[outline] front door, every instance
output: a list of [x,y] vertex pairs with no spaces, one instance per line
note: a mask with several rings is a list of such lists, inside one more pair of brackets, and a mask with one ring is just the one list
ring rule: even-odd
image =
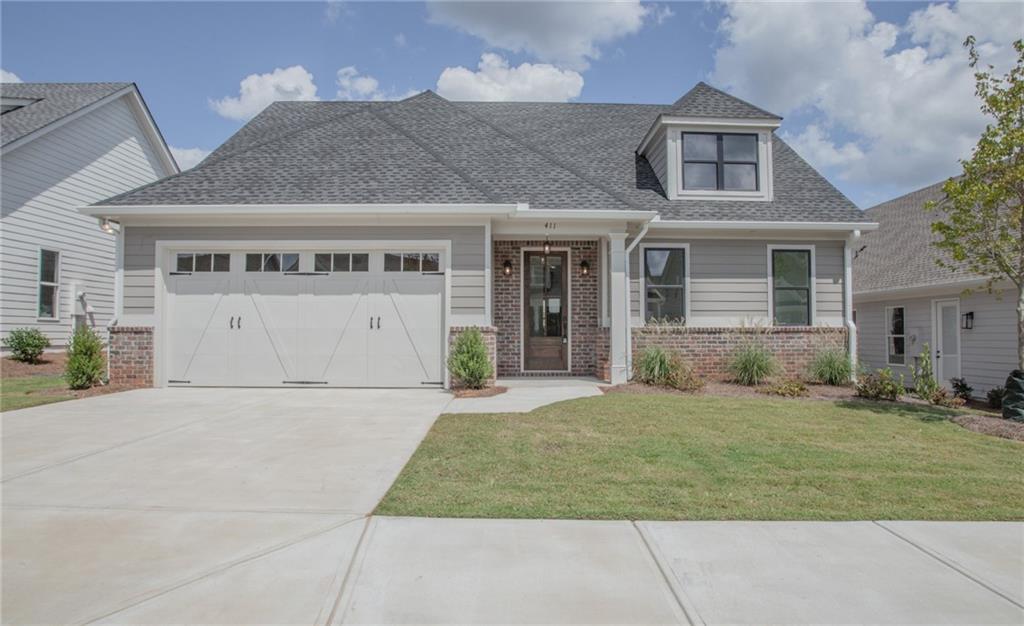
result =
[[524,371],[568,371],[568,296],[567,269],[568,261],[566,252],[554,252],[546,255],[542,252],[526,252],[524,260]]
[[933,349],[935,364],[934,370],[937,381],[948,389],[951,385],[950,380],[961,376],[960,340],[959,323],[959,300],[941,300],[934,303],[935,309],[934,313],[935,327],[934,331],[935,345]]

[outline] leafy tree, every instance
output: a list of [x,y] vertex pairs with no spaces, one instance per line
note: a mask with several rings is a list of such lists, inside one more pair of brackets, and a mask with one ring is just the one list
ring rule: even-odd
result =
[[973,35],[963,43],[969,54],[969,66],[975,69],[976,95],[981,101],[981,112],[991,118],[969,159],[961,160],[962,175],[947,181],[943,187],[945,199],[928,203],[928,208],[941,210],[944,216],[931,226],[940,239],[933,245],[948,254],[948,258],[938,260],[939,265],[955,271],[962,268],[987,278],[986,288],[992,293],[995,281],[1008,280],[1017,290],[1018,344],[1018,368],[1024,369],[1024,237],[1024,79],[1024,40],[1014,41],[1013,47],[1017,54],[1016,63],[1005,76],[995,75],[991,65],[982,65]]

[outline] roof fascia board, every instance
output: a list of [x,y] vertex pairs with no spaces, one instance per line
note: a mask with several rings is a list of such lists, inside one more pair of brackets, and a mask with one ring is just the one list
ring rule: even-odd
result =
[[453,215],[508,215],[516,210],[517,204],[285,204],[263,205],[240,204],[236,205],[197,205],[145,205],[139,206],[93,205],[79,208],[79,212],[98,218],[111,218],[134,216],[166,216],[183,215],[256,217],[263,216],[336,215]]
[[6,154],[11,151],[63,126],[115,100],[135,91],[135,86],[132,84],[116,91],[96,101],[42,127],[2,147],[0,154]]
[[139,124],[167,170],[165,176],[180,173],[180,169],[175,160],[144,99],[136,86],[132,83],[130,104]]
[[[854,291],[854,300],[861,302],[881,301],[896,298],[903,298],[924,297],[948,294],[960,295],[964,290],[983,288],[989,280],[982,278],[975,278],[935,284],[862,291]],[[1006,281],[997,281],[995,289],[999,290],[1008,288],[1010,284]]]
[[722,230],[731,231],[736,230],[795,231],[874,231],[879,227],[878,223],[866,222],[786,222],[750,221],[665,221],[656,218],[651,225],[652,229],[659,230]]
[[733,130],[773,130],[779,128],[782,120],[719,117],[675,116],[661,113],[650,127],[636,150],[638,154],[643,154],[650,142],[662,126],[672,126],[715,127]]

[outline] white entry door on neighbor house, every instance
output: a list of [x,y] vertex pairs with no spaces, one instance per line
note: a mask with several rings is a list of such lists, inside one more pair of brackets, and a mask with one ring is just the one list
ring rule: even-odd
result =
[[168,272],[165,325],[167,335],[166,382],[173,385],[210,386],[250,386],[417,387],[442,384],[444,278],[438,253],[363,251],[330,253],[246,252],[175,252],[173,270]]
[[938,300],[933,302],[933,315],[934,325],[933,334],[934,344],[933,349],[935,377],[939,383],[948,388],[951,386],[950,380],[961,376],[960,322],[959,300]]

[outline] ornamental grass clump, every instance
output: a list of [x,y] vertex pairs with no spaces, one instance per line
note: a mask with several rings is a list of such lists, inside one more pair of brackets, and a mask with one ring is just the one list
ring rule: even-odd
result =
[[850,382],[852,372],[849,357],[846,350],[838,348],[828,348],[817,352],[809,367],[809,373],[812,380],[819,383],[829,385],[845,385]]
[[740,384],[750,386],[762,384],[779,371],[779,367],[775,358],[766,346],[758,342],[749,342],[739,348],[734,354],[728,368],[735,381]]
[[648,347],[641,354],[634,367],[634,378],[642,383],[654,386],[668,387],[682,391],[696,391],[703,388],[704,383],[677,353],[670,353],[659,347]]
[[493,367],[481,332],[477,329],[471,328],[459,333],[452,345],[448,360],[448,369],[456,384],[471,389],[481,389],[485,387],[493,375]]
[[65,368],[65,379],[70,389],[86,389],[101,382],[105,369],[105,363],[103,353],[103,343],[99,336],[91,329],[86,326],[81,326],[75,330],[67,349],[67,360]]

